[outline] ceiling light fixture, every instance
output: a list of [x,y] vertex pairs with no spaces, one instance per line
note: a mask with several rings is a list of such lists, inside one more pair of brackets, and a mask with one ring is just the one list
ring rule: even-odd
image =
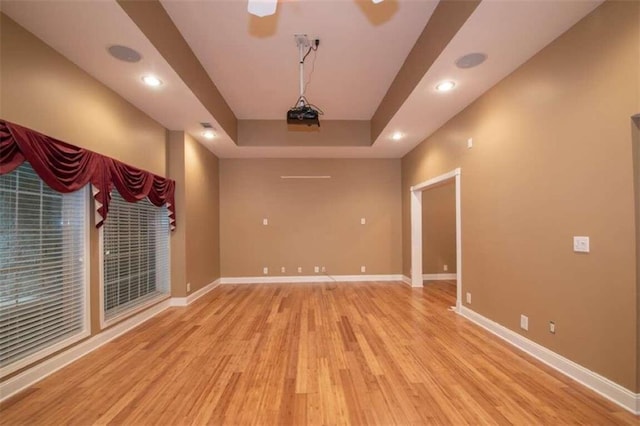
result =
[[148,86],[153,87],[158,87],[162,85],[163,83],[158,77],[149,74],[142,77],[142,81]]
[[392,138],[394,141],[398,141],[404,137],[403,133],[399,132],[394,132],[392,136]]
[[214,139],[215,135],[215,132],[209,128],[201,133],[202,136],[207,139]]
[[446,80],[446,81],[441,82],[436,85],[435,89],[440,92],[447,92],[451,90],[455,87],[456,83],[455,82],[450,80]]
[[[248,0],[248,12],[253,15],[260,17],[270,16],[275,14],[277,8],[278,0]],[[379,4],[384,0],[372,0],[373,4]]]
[[215,138],[216,134],[215,132],[215,128],[208,122],[200,122],[201,126],[203,127],[203,132],[202,130],[201,135],[205,138],[210,140]]

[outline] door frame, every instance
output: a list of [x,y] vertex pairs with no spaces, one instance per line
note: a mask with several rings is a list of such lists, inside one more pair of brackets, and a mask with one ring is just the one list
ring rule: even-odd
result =
[[462,304],[462,257],[461,234],[461,168],[457,168],[447,173],[443,174],[410,187],[411,205],[411,287],[423,287],[422,256],[423,252],[422,229],[422,192],[434,186],[455,179],[456,220],[456,278],[457,290],[455,311],[460,312]]

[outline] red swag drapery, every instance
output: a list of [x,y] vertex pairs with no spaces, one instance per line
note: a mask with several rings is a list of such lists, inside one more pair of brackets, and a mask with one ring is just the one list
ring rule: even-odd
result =
[[108,215],[111,190],[114,186],[126,201],[135,202],[148,197],[151,203],[159,207],[167,204],[171,229],[175,229],[175,181],[135,168],[113,159],[82,148],[77,147],[4,120],[0,120],[0,175],[9,173],[27,160],[43,181],[54,190],[63,193],[75,192],[90,182],[93,187],[93,195],[96,202],[96,227],[102,226]]

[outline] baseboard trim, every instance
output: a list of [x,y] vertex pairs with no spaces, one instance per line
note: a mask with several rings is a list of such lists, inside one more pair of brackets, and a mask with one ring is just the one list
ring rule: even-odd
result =
[[387,281],[402,281],[404,277],[400,274],[394,274],[390,275],[335,275],[291,276],[269,276],[247,277],[228,277],[220,279],[221,284],[249,284],[272,283],[320,283],[337,281],[338,282],[364,282]]
[[440,280],[456,280],[457,278],[457,274],[455,273],[437,273],[435,274],[423,274],[422,279],[423,277],[423,280],[433,281]]
[[186,297],[175,297],[171,299],[171,307],[183,307],[189,305],[212,290],[216,287],[221,284],[221,277],[211,283],[196,291]]
[[592,390],[634,414],[640,414],[640,394],[635,393],[604,377],[550,350],[499,324],[464,306],[460,309],[459,314],[535,358]]
[[5,400],[11,397],[17,393],[38,382],[71,363],[104,345],[150,319],[165,310],[171,306],[171,299],[167,299],[103,331],[99,334],[85,340],[57,355],[44,361],[39,363],[32,367],[1,383],[0,384],[0,402]]

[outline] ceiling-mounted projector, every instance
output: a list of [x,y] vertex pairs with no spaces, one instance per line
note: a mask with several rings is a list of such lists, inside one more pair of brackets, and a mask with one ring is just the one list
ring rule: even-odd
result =
[[319,118],[320,112],[307,104],[302,106],[291,108],[287,113],[287,123],[293,125],[309,125],[307,126],[315,125],[320,126]]
[[319,115],[323,114],[322,110],[315,106],[309,103],[304,95],[306,87],[304,80],[304,63],[307,56],[313,51],[317,51],[320,41],[319,39],[309,40],[306,35],[297,34],[295,37],[297,46],[299,50],[299,73],[300,95],[294,106],[288,110],[286,115],[287,123],[291,125],[305,125],[309,126],[316,125],[320,128]]

